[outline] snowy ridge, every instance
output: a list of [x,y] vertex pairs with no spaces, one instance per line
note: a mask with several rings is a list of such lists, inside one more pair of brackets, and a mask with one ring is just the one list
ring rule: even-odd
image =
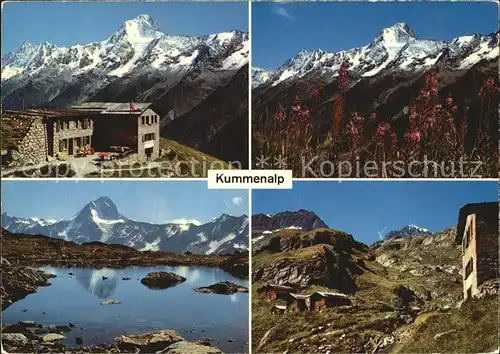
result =
[[[43,71],[47,71],[55,66],[74,77],[95,69],[99,69],[109,76],[121,76],[142,67],[165,68],[170,66],[178,69],[191,67],[200,55],[198,47],[203,45],[208,46],[214,54],[221,54],[226,49],[231,49],[219,70],[225,70],[238,69],[248,62],[248,35],[237,31],[198,37],[182,36],[171,36],[161,32],[150,15],[140,15],[136,18],[127,21],[106,40],[85,45],[74,45],[70,47],[59,47],[46,42],[37,45],[25,41],[17,52],[7,54],[2,60],[2,81],[15,77],[19,78],[23,73],[28,77],[34,76]],[[232,44],[236,48],[229,48]]]
[[120,214],[112,200],[106,197],[101,197],[85,206],[70,219],[58,221],[34,218],[28,219],[2,214],[2,227],[11,232],[32,235],[40,234],[78,243],[97,241],[108,243],[121,244],[143,251],[167,251],[176,253],[189,252],[200,254],[220,254],[248,251],[248,217],[244,215],[239,217],[224,214],[211,222],[204,224],[191,220],[180,220],[162,224],[156,224],[134,221]]
[[433,234],[430,230],[418,226],[413,224],[409,224],[398,230],[394,230],[387,232],[383,238],[385,240],[397,238],[411,237],[423,235],[429,235]]
[[329,228],[318,215],[311,211],[301,209],[297,211],[287,211],[272,215],[270,214],[256,214],[252,216],[252,232],[253,238],[260,236],[263,234],[269,234],[284,229],[295,229],[307,231],[318,228]]
[[450,41],[425,40],[417,38],[415,34],[406,23],[398,23],[390,27],[383,29],[377,37],[368,45],[335,53],[331,53],[321,50],[307,51],[303,50],[299,52],[295,58],[287,61],[278,69],[269,71],[256,68],[252,71],[252,84],[254,88],[267,85],[274,86],[291,79],[301,78],[313,72],[318,75],[330,77],[335,77],[342,62],[346,61],[349,65],[349,71],[358,77],[369,77],[383,73],[414,72],[426,71],[440,61],[446,59],[451,68],[455,70],[466,70],[482,60],[490,60],[499,57],[498,38],[498,32],[490,35],[480,35],[476,34],[456,38]]
[[[52,103],[58,106],[68,106],[92,98],[114,82],[125,78],[138,81],[155,76],[164,80],[170,85],[174,85],[191,72],[199,70],[207,71],[207,76],[216,77],[213,73],[218,73],[222,76],[235,72],[248,63],[249,47],[248,34],[237,30],[202,36],[190,36],[170,35],[162,33],[150,15],[140,15],[134,19],[127,21],[105,40],[86,44],[76,44],[70,47],[60,47],[47,42],[36,44],[24,42],[18,51],[6,54],[1,60],[1,77],[3,98],[2,102],[5,109],[18,109],[20,91],[25,91],[26,104],[35,105]],[[32,85],[37,89],[31,90]]]

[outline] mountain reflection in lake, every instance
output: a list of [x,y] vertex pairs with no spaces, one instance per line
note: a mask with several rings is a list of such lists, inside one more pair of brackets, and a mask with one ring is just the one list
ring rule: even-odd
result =
[[[67,339],[61,343],[72,346],[76,337],[82,337],[85,344],[110,343],[120,334],[146,332],[163,329],[173,329],[188,340],[211,338],[215,340],[214,345],[227,352],[248,352],[248,294],[241,293],[230,295],[202,294],[195,292],[194,288],[213,284],[222,281],[231,281],[248,287],[248,281],[236,278],[218,268],[196,267],[158,267],[129,267],[120,269],[106,268],[97,269],[81,268],[65,268],[45,267],[41,269],[58,277],[49,280],[51,286],[38,288],[37,293],[30,295],[8,307],[2,314],[4,323],[13,323],[25,320],[31,320],[46,325],[59,325],[73,323],[78,327],[65,334]],[[176,273],[186,278],[185,282],[164,290],[151,290],[139,282],[149,273],[155,271],[167,271]],[[117,305],[100,305],[106,299],[113,299],[122,302]]]

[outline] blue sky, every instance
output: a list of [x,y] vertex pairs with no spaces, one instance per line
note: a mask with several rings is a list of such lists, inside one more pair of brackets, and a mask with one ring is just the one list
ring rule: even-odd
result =
[[147,14],[151,15],[162,31],[169,34],[203,35],[238,29],[244,31],[248,31],[248,6],[247,2],[219,3],[212,3],[192,2],[188,3],[144,2],[129,3],[121,2],[44,2],[12,2],[3,4],[2,15],[2,55],[12,51],[16,51],[24,41],[39,43],[46,41],[59,46],[67,46],[105,40],[127,20],[134,18],[141,14]]
[[469,182],[455,181],[451,182],[441,181],[431,182],[417,181],[413,182],[399,181],[344,181],[340,182],[328,181],[300,182],[294,181],[292,190],[254,190],[252,196],[252,214],[262,213],[273,214],[287,210],[291,211],[302,209],[314,211],[330,228],[342,230],[352,234],[356,240],[369,244],[379,240],[378,232],[384,234],[388,231],[401,228],[408,224],[415,224],[435,232],[457,225],[459,208],[468,203],[498,200],[498,182],[481,181]]
[[473,33],[489,34],[498,29],[498,11],[497,4],[493,2],[474,3],[468,2],[335,2],[268,3],[260,2],[252,4],[252,66],[270,69],[277,68],[288,59],[294,57],[302,49],[312,50],[321,49],[333,52],[367,45],[381,30],[399,22],[405,22],[411,27],[419,38],[446,40]]
[[21,217],[37,217],[47,219],[61,219],[70,218],[88,203],[102,196],[111,197],[122,215],[134,220],[155,223],[165,223],[169,221],[183,219],[194,219],[203,223],[208,222],[224,213],[236,216],[248,214],[248,190],[208,190],[206,181],[139,181],[5,181],[1,182],[2,192],[2,212],[6,212],[10,215]]

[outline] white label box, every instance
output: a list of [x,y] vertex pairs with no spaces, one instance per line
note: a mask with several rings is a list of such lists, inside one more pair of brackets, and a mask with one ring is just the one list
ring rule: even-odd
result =
[[208,189],[292,189],[292,170],[208,170],[207,179],[208,177]]

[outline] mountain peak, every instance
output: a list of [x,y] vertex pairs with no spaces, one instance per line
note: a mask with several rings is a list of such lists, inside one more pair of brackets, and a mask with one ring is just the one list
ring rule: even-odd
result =
[[152,39],[159,37],[163,35],[158,26],[151,16],[147,14],[141,14],[136,17],[130,20],[125,21],[121,27],[115,32],[111,36],[108,41],[114,43],[119,40],[125,38],[131,43],[149,41]]
[[301,229],[307,231],[318,228],[329,228],[317,214],[312,211],[302,209],[294,211],[286,211],[273,215],[257,214],[252,217],[252,229],[256,231],[271,231],[280,229],[293,228]]
[[432,234],[432,232],[425,228],[420,227],[414,224],[409,224],[398,230],[393,230],[388,232],[387,234],[382,238],[386,240],[396,238],[412,237],[422,235],[428,235]]
[[156,37],[160,32],[159,27],[150,15],[146,14],[142,14],[133,19],[125,21],[124,25],[125,31],[128,35],[132,36],[149,37]]
[[114,220],[123,219],[114,203],[110,198],[103,196],[89,203],[81,210],[75,215],[74,219],[88,218],[93,219],[97,217],[104,220]]
[[33,48],[34,46],[31,42],[25,41],[21,44],[19,52],[20,50],[20,52]]
[[375,41],[378,42],[382,41],[386,44],[391,45],[396,45],[408,42],[411,39],[415,39],[416,36],[413,30],[405,23],[397,23],[382,30],[376,38]]
[[104,196],[102,196],[93,201],[93,203],[98,204],[108,205],[115,206],[113,201],[108,197]]

